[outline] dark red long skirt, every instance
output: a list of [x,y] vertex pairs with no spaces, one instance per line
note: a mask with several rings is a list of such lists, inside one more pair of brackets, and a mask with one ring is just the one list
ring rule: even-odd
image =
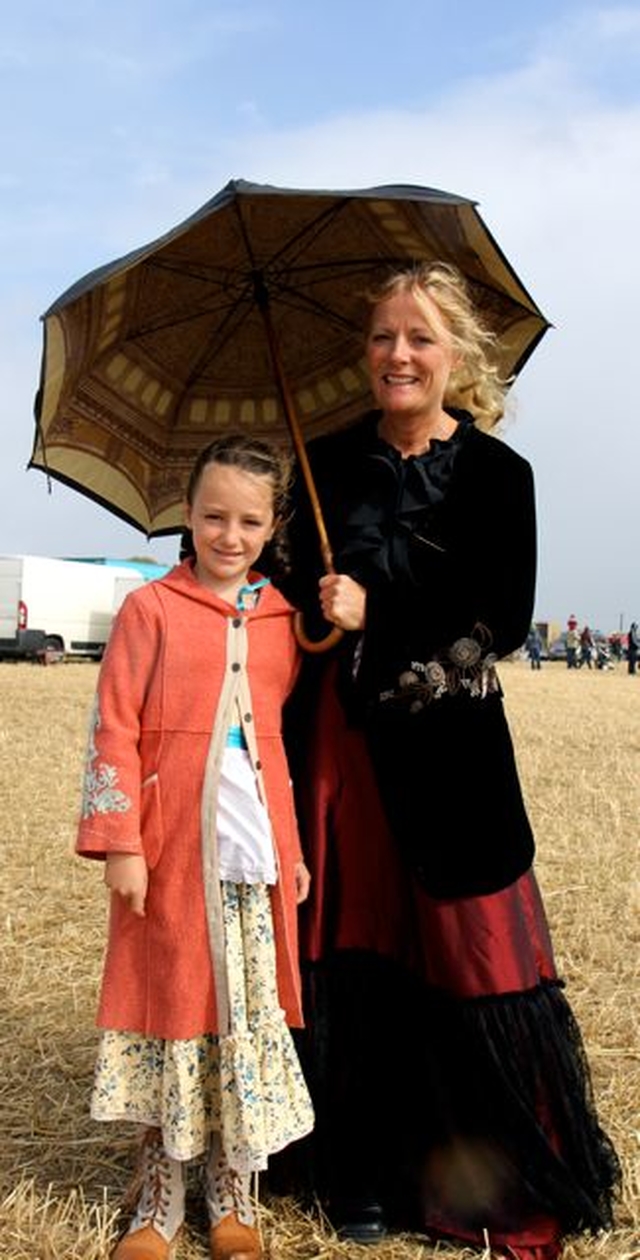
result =
[[377,1197],[398,1226],[509,1251],[526,1260],[552,1260],[565,1234],[609,1227],[619,1167],[612,1145],[598,1124],[580,1032],[558,981],[544,908],[533,870],[502,891],[484,896],[444,900],[430,898],[403,863],[386,824],[362,731],[347,724],[331,680],[327,680],[317,707],[318,727],[298,805],[312,876],[312,894],[301,924],[308,1028],[303,1056],[317,1111],[314,1165],[317,1191],[329,1207],[341,1198]]

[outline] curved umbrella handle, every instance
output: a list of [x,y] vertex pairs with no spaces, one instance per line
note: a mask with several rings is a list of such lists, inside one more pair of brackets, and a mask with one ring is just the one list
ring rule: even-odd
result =
[[314,641],[308,638],[305,631],[303,613],[297,612],[294,617],[294,630],[295,636],[301,648],[309,654],[319,654],[330,650],[339,643],[343,636],[344,631],[335,625],[323,639]]

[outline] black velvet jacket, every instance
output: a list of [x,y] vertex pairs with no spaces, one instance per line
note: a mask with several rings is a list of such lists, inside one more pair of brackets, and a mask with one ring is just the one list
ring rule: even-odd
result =
[[[310,444],[309,454],[334,551],[336,571],[349,573],[367,588],[367,620],[364,635],[347,635],[342,649],[343,695],[350,713],[365,726],[385,807],[398,842],[427,891],[439,897],[489,893],[505,886],[528,868],[533,856],[533,840],[521,792],[494,663],[524,643],[533,611],[536,548],[533,480],[529,464],[498,439],[477,431],[465,413],[455,413],[461,424],[452,440],[433,443],[428,455],[404,460],[377,436],[378,413],[372,413],[352,429]],[[318,603],[314,589],[320,567],[307,510],[301,500],[292,529],[295,583],[288,593],[309,610]]]

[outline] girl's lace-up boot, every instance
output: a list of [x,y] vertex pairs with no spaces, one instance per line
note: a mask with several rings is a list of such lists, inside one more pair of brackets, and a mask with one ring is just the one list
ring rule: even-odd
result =
[[250,1176],[238,1173],[231,1168],[223,1151],[219,1134],[213,1134],[205,1169],[205,1194],[210,1223],[210,1253],[213,1260],[261,1260],[263,1251],[258,1231],[255,1226],[255,1215],[250,1196]]
[[147,1132],[142,1143],[136,1180],[140,1185],[140,1195],[127,1233],[120,1241],[112,1254],[112,1260],[173,1260],[177,1236],[184,1219],[185,1191],[183,1165],[168,1155],[164,1148],[160,1131],[153,1128]]

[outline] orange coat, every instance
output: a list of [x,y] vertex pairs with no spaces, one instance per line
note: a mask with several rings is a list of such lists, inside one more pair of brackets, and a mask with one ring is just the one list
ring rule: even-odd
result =
[[112,894],[109,935],[98,1016],[99,1026],[173,1039],[229,1031],[220,887],[217,871],[216,791],[228,725],[237,719],[238,707],[260,791],[270,811],[280,878],[271,891],[280,1003],[291,1026],[301,1025],[294,868],[301,854],[288,767],[281,737],[281,712],[298,670],[298,651],[293,632],[291,607],[271,585],[263,589],[256,610],[241,614],[198,582],[187,560],[164,577],[129,594],[115,620],[99,676],[76,850],[83,856],[102,859],[109,852],[144,853],[150,872],[145,918],[134,915],[120,896]]

